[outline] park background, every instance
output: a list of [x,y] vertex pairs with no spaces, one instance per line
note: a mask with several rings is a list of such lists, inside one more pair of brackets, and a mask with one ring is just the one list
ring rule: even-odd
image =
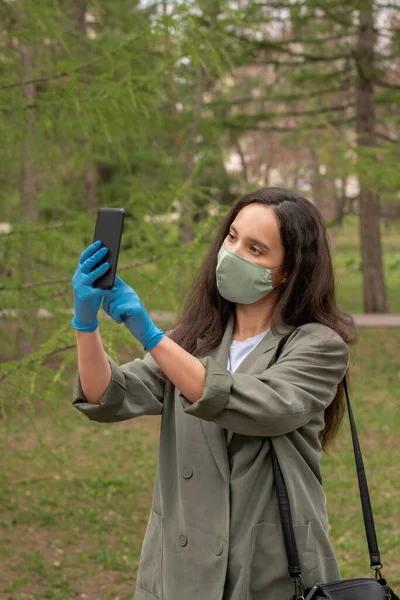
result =
[[[157,455],[159,418],[145,418],[114,425],[91,423],[71,406],[72,383],[76,368],[75,333],[70,323],[73,310],[71,279],[82,251],[91,241],[98,206],[125,207],[126,217],[118,272],[137,292],[157,324],[167,330],[181,307],[190,283],[224,215],[241,194],[260,187],[279,186],[294,189],[313,201],[324,215],[332,244],[339,307],[348,312],[375,316],[400,313],[400,9],[398,0],[271,0],[140,2],[133,0],[0,0],[0,121],[2,136],[0,168],[0,597],[8,600],[49,599],[124,600],[133,596],[140,549],[150,507]],[[400,337],[398,328],[359,328],[359,340],[351,351],[352,397],[369,479],[385,575],[400,593],[399,434]],[[335,453],[322,460],[333,542],[344,577],[372,576],[363,529],[348,425],[345,419]],[[143,356],[143,350],[127,329],[111,321],[102,310],[100,328],[106,351],[120,363]]]

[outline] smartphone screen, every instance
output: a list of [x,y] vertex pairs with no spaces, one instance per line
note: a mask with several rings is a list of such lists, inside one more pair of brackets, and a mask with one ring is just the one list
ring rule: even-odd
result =
[[107,261],[111,265],[109,270],[95,281],[94,287],[99,287],[103,289],[111,289],[114,285],[117,268],[121,239],[125,214],[125,210],[121,208],[100,208],[98,210],[96,222],[93,242],[100,240],[103,246],[108,247],[108,252],[104,258],[96,265],[96,269]]

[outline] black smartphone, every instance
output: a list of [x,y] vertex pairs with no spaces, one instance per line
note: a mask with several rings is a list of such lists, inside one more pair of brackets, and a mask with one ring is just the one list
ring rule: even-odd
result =
[[94,282],[93,286],[109,290],[114,286],[123,227],[125,214],[125,210],[121,208],[99,208],[98,210],[96,222],[93,242],[100,240],[104,246],[108,249],[106,256],[94,267],[97,268],[108,261],[111,265],[108,271]]

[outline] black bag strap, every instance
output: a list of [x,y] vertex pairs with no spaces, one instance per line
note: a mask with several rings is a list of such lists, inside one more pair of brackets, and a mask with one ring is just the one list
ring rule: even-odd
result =
[[[351,430],[359,488],[364,523],[370,558],[370,565],[378,574],[383,565],[381,563],[372,509],[365,470],[353,413],[349,397],[346,377],[345,375],[343,381],[346,398]],[[286,486],[273,444],[272,438],[270,438],[271,453],[275,487],[277,495],[281,522],[290,576],[296,585],[296,591],[301,577],[301,571],[290,509],[290,504]],[[278,359],[288,338],[292,335],[293,331],[280,340],[275,354],[268,367],[275,363]],[[296,596],[301,597],[299,592]]]

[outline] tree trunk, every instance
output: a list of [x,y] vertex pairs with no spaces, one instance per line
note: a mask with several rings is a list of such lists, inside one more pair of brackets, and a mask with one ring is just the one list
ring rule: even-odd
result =
[[[193,210],[192,179],[196,150],[196,139],[198,135],[201,105],[203,94],[203,88],[204,70],[200,66],[197,80],[194,85],[193,94],[193,116],[191,130],[188,136],[188,144],[184,147],[185,155],[185,167],[184,172],[185,186],[187,190],[187,195],[181,211],[180,228],[180,240],[183,247],[194,239],[193,220]],[[186,277],[186,267],[184,264],[181,270],[178,274],[177,286],[178,294],[184,296],[186,292],[185,275]]]
[[74,0],[74,7],[73,5],[74,13],[74,17],[77,29],[81,35],[84,40],[86,33],[86,26],[85,22],[86,10],[86,5],[85,0]]
[[[364,311],[368,313],[384,313],[388,311],[388,305],[383,267],[380,225],[380,205],[379,196],[373,188],[361,163],[363,159],[361,151],[358,160],[358,172],[360,188],[360,235],[362,256],[364,287]],[[356,117],[357,127],[357,140],[359,149],[376,147],[376,132],[375,105],[373,75],[375,36],[373,14],[373,0],[368,0],[359,14],[358,49],[358,78],[356,91],[357,113]]]
[[186,214],[188,218],[182,220],[181,241],[184,243],[192,240],[194,236],[193,231],[189,232],[192,228],[191,220],[189,217],[192,211],[192,183],[193,171],[196,153],[197,137],[199,133],[199,124],[200,114],[203,92],[203,84],[204,72],[202,66],[199,69],[197,80],[194,85],[193,94],[193,116],[188,141],[184,148],[185,156],[184,162],[185,166],[184,171],[184,178],[188,190],[187,199],[182,214]]
[[[23,133],[21,137],[20,158],[20,209],[21,221],[28,229],[32,222],[37,222],[39,217],[38,202],[38,176],[35,161],[35,134],[36,110],[34,106],[36,95],[36,88],[34,83],[28,83],[20,87],[24,103],[32,106],[24,111]],[[21,291],[20,303],[21,315],[16,336],[18,356],[21,358],[30,353],[37,336],[35,318],[26,307],[26,299]],[[28,81],[34,79],[34,47],[21,40],[20,45],[20,76],[23,81]],[[34,246],[30,246],[30,251],[25,250],[30,244],[34,244],[34,239],[28,237],[25,248],[21,247],[20,253],[20,263],[21,283],[28,281],[34,268]],[[19,14],[21,26],[25,19],[24,5],[21,1]]]
[[[87,160],[83,170],[84,196],[84,204],[90,213],[96,209],[97,181],[97,171],[92,161]],[[85,0],[74,0],[73,9],[73,19],[79,34],[82,53],[83,54],[87,45],[86,16],[86,4]],[[87,140],[83,139],[82,142],[82,146],[86,147]],[[86,84],[85,79],[82,85]]]
[[327,226],[328,237],[332,251],[335,249],[337,228],[332,223],[338,218],[337,209],[337,205],[333,178],[331,173],[323,175],[320,171],[320,161],[317,153],[312,147],[310,151],[312,159],[313,173],[311,181],[312,192],[314,204],[321,214]]
[[239,136],[236,142],[236,147],[241,163],[243,176],[245,183],[248,184],[249,180],[247,167],[246,158],[241,146]]

